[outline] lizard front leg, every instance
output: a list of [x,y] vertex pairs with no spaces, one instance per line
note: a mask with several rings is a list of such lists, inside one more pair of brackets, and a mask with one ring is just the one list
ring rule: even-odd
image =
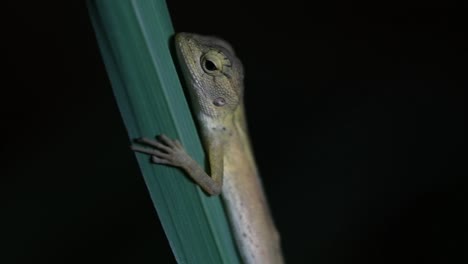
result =
[[208,151],[212,176],[210,177],[204,170],[186,151],[182,144],[177,140],[173,140],[164,135],[158,135],[156,140],[150,139],[143,137],[136,140],[137,143],[152,147],[152,148],[143,147],[138,145],[131,145],[131,150],[151,155],[151,161],[158,164],[162,164],[177,167],[183,170],[206,192],[211,195],[218,195],[221,191],[222,187],[223,169],[223,156],[218,154],[217,152],[222,152],[219,146],[210,149],[213,151]]

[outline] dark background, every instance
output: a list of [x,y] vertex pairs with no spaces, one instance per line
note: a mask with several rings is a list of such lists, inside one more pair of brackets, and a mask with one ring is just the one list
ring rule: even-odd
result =
[[[245,1],[178,1],[168,1],[175,30],[220,36],[232,43],[246,68],[246,101],[253,146],[276,222],[282,236],[285,257],[289,263],[463,263],[466,227],[461,167],[464,138],[463,89],[466,85],[466,33],[462,25],[467,9],[441,2],[375,4],[355,1],[329,1],[317,3],[286,1],[282,3]],[[173,258],[132,153],[127,149],[129,142],[114,99],[84,3],[80,1],[11,1],[3,5],[2,37],[4,65],[1,97],[2,139],[1,213],[2,263],[174,263]]]

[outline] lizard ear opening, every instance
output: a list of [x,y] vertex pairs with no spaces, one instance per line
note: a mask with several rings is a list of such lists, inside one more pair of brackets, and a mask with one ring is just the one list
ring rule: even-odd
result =
[[226,100],[222,97],[217,97],[219,98],[214,99],[213,104],[216,106],[220,107],[225,105],[226,104]]

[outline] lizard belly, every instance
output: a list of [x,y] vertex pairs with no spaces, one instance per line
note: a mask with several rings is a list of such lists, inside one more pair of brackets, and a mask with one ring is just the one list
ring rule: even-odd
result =
[[245,263],[250,264],[265,264],[283,263],[280,246],[279,236],[272,220],[264,192],[255,167],[251,161],[246,157],[234,155],[235,160],[231,160],[227,156],[227,164],[233,164],[233,166],[225,166],[225,175],[223,185],[223,197],[227,210],[238,248]]

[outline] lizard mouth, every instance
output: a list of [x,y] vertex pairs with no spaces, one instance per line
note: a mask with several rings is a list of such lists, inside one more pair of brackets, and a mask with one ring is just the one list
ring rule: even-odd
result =
[[190,34],[186,33],[177,33],[175,37],[176,51],[177,59],[182,71],[183,77],[187,82],[194,81],[193,74],[192,70],[188,64],[192,65],[196,62],[188,55],[192,53],[189,42],[190,42]]
[[196,34],[182,32],[175,35],[175,46],[178,63],[180,67],[182,75],[186,85],[191,88],[189,90],[192,92],[198,91],[203,92],[201,88],[202,84],[200,83],[201,79],[196,77],[200,74],[196,72],[199,67],[199,56],[196,54],[201,54],[200,50],[196,48],[199,46],[196,40],[195,41]]
[[201,108],[199,97],[203,97],[204,92],[202,88],[202,84],[200,82],[200,78],[197,78],[196,68],[199,64],[198,59],[196,55],[194,55],[197,51],[197,43],[193,38],[194,34],[186,33],[182,32],[175,35],[175,47],[177,58],[178,63],[182,74],[182,78],[187,88],[189,92],[192,105],[197,108]]

